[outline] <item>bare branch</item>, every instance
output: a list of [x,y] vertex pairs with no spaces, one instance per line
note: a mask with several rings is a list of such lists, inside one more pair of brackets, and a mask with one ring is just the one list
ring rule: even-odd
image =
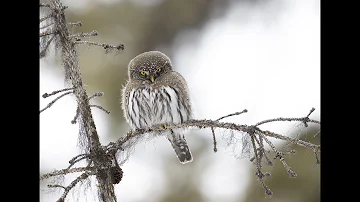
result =
[[292,170],[290,166],[288,166],[286,162],[285,161],[285,160],[281,154],[280,152],[278,155],[277,153],[277,156],[282,163],[288,173],[291,178],[296,178],[297,176],[297,174]]
[[85,159],[89,159],[89,155],[87,154],[81,154],[79,155],[78,155],[72,158],[69,162],[70,165],[69,165],[67,169],[69,169],[78,162]]
[[49,29],[39,34],[39,37],[43,37],[49,35],[56,34],[56,31],[51,31],[53,30]]
[[[181,124],[173,125],[167,125],[166,129],[158,127],[154,127],[147,129],[142,129],[132,130],[127,133],[124,137],[119,139],[116,143],[116,147],[119,147],[127,141],[133,137],[147,133],[152,132],[161,132],[167,130],[181,128],[195,127],[200,128],[210,128],[210,127],[226,129],[243,132],[249,133],[250,131],[254,130],[254,126],[240,125],[232,123],[221,122],[210,120],[205,119],[201,120],[190,120]],[[268,131],[263,131],[257,128],[255,129],[266,136],[273,137],[277,139],[281,139],[302,146],[312,149],[316,149],[320,146],[300,140],[285,136],[281,135]],[[310,122],[313,122],[310,118]],[[293,121],[298,120],[297,118]],[[299,120],[302,121],[302,119]]]
[[320,150],[320,146],[307,142],[297,139],[281,135],[268,131],[261,131],[262,134],[271,137],[275,137],[273,138],[284,140],[292,143],[297,145],[312,149],[313,150]]
[[267,157],[267,153],[266,151],[263,143],[263,139],[264,139],[268,140],[267,139],[265,136],[261,136],[263,135],[257,133],[257,131],[254,132],[258,135],[258,136],[259,137],[255,136],[255,139],[259,146],[258,151],[260,156],[261,154],[261,157],[265,157],[266,163],[267,165],[271,166],[273,165],[272,160],[271,162],[268,156]]
[[40,59],[44,57],[45,57],[46,53],[47,50],[52,41],[55,37],[54,35],[52,36],[51,37],[47,42],[45,46],[41,52],[39,54]]
[[74,23],[70,22],[69,25],[70,25],[78,27],[82,27],[82,23],[79,21]]
[[[278,151],[272,143],[271,141],[270,141],[266,138],[264,138],[267,143],[272,149],[276,155],[275,155],[274,159],[279,158],[279,159],[282,163],[288,173],[290,177],[294,178],[298,175],[290,168],[292,167],[288,166],[283,157],[283,153]],[[260,135],[262,135],[261,133]]]
[[50,188],[61,188],[65,189],[67,188],[61,185],[54,185],[48,184],[47,187]]
[[58,202],[64,202],[67,195],[72,188],[76,186],[77,183],[87,178],[91,175],[92,175],[91,172],[86,172],[82,174],[73,181],[66,187],[64,188],[65,190],[61,197],[56,201]]
[[93,32],[87,33],[83,32],[71,35],[69,36],[74,38],[77,37],[84,37],[97,36],[98,34],[99,33],[95,30],[91,31]]
[[107,54],[108,52],[116,49],[118,51],[124,50],[124,46],[125,45],[121,44],[117,46],[109,45],[104,43],[100,43],[88,41],[76,41],[73,43],[78,44],[86,44],[90,46],[91,45],[99,46],[103,47],[106,51]]
[[90,105],[90,107],[95,107],[100,109],[105,112],[105,113],[110,114],[110,111],[109,111],[98,105]]
[[58,100],[64,96],[74,92],[75,91],[69,91],[71,92],[67,92],[61,95],[49,103],[46,107],[41,110],[40,109],[40,113],[41,113],[45,110],[49,108]]
[[71,120],[71,124],[76,124],[77,121],[76,121],[79,115],[80,109],[79,111],[79,107],[77,107],[76,113],[72,121]]
[[43,174],[40,178],[40,182],[41,181],[45,179],[49,179],[48,178],[60,175],[65,175],[71,173],[87,171],[91,171],[92,169],[93,168],[83,167],[78,167],[80,168],[64,169],[60,170],[56,170],[50,173]]
[[[240,112],[236,112],[219,118],[215,121],[218,121],[225,118],[232,116],[239,115],[243,113],[246,113],[247,111],[247,109],[244,109],[244,110]],[[211,128],[213,139],[213,148],[214,152],[217,152],[217,143],[215,135],[214,129],[212,126]]]
[[46,7],[50,8],[50,5],[49,4],[41,3],[40,1],[39,6],[42,7]]
[[319,130],[314,136],[314,138],[318,135],[320,134],[321,130]]
[[49,15],[42,18],[40,18],[39,22],[40,20],[40,23],[46,20],[47,19],[51,18],[52,16],[52,14]]
[[236,112],[222,117],[219,118],[215,121],[218,121],[222,119],[237,115],[241,115],[240,114],[248,112],[247,108],[246,110],[245,108],[244,110],[240,112]]
[[216,147],[217,143],[215,135],[214,129],[212,126],[211,128],[213,140],[213,151],[216,152],[217,152],[217,145]]
[[95,97],[100,97],[104,95],[104,93],[102,92],[96,92],[96,93],[88,98],[88,100],[90,100],[94,98]]
[[265,120],[260,122],[254,125],[257,126],[267,123],[278,121],[300,121],[305,123],[310,122],[320,124],[320,121],[309,119],[307,117],[299,118],[285,118],[279,117],[281,118],[277,118]]
[[312,108],[306,117],[309,117],[311,114],[312,113],[315,111],[315,108]]
[[44,29],[52,25],[54,25],[54,23],[50,23],[41,27],[40,28],[40,29]]
[[46,98],[61,92],[67,91],[75,89],[75,87],[71,87],[73,88],[67,88],[59,90],[54,91],[50,93],[45,93],[41,96],[44,98]]
[[318,155],[318,151],[316,151],[318,150],[314,151],[314,153],[316,160],[316,164],[320,164],[321,162]]
[[77,161],[78,158],[87,157],[88,157],[88,154],[80,154],[72,158],[69,162],[71,164],[72,164],[76,161]]
[[264,179],[267,175],[266,175],[262,172],[262,168],[261,161],[262,155],[258,155],[258,152],[255,141],[255,131],[250,131],[250,135],[252,144],[253,146],[255,157],[256,162],[255,162],[257,170],[255,173],[255,174],[258,178],[258,179],[265,190],[265,194],[269,196],[272,196],[273,193],[269,187],[265,184]]

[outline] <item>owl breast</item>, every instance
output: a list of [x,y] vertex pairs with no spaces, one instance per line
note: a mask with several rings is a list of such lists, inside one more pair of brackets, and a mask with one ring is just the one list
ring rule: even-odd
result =
[[128,121],[133,129],[138,128],[146,128],[151,127],[155,125],[170,124],[177,124],[182,123],[190,119],[191,109],[189,109],[185,106],[189,106],[186,100],[179,96],[179,92],[175,89],[171,87],[167,86],[161,87],[155,89],[151,86],[135,89],[130,92],[129,97],[127,104],[128,108],[126,114]]

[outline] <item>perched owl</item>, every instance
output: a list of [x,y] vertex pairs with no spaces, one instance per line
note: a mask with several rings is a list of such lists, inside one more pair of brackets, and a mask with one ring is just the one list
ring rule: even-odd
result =
[[[122,91],[122,108],[126,119],[132,129],[144,129],[156,126],[178,124],[182,123],[192,118],[192,109],[189,96],[188,89],[185,79],[177,72],[172,69],[172,65],[170,59],[164,54],[158,51],[151,51],[142,53],[131,60],[128,66],[128,73],[129,79]],[[163,132],[171,144],[180,162],[184,164],[192,161],[193,158],[184,136],[185,129],[172,129]]]

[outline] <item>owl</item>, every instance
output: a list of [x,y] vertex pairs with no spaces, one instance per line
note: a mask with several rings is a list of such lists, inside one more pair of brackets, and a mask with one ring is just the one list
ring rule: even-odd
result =
[[[168,56],[158,51],[150,51],[138,55],[129,62],[128,67],[128,80],[122,90],[122,107],[126,121],[127,121],[132,129],[146,129],[152,127],[180,124],[192,119],[192,109],[189,96],[189,90],[186,82],[182,75],[172,69],[172,63]],[[192,155],[184,136],[185,129],[170,129],[160,133],[165,136],[171,144],[179,161],[184,164],[193,161]]]

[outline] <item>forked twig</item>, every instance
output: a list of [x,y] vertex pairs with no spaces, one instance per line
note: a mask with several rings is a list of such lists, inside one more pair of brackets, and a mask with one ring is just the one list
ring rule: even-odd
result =
[[[248,112],[247,109],[244,109],[244,110],[240,112],[236,112],[219,118],[215,121],[220,121],[222,119],[237,115],[241,115],[240,114]],[[213,151],[216,152],[217,152],[217,143],[214,129],[212,126],[211,128],[213,140]]]
[[46,107],[41,110],[40,109],[40,113],[41,113],[52,106],[55,102],[64,96],[69,94],[74,92],[72,91],[68,92],[67,92],[59,96],[49,103]]

